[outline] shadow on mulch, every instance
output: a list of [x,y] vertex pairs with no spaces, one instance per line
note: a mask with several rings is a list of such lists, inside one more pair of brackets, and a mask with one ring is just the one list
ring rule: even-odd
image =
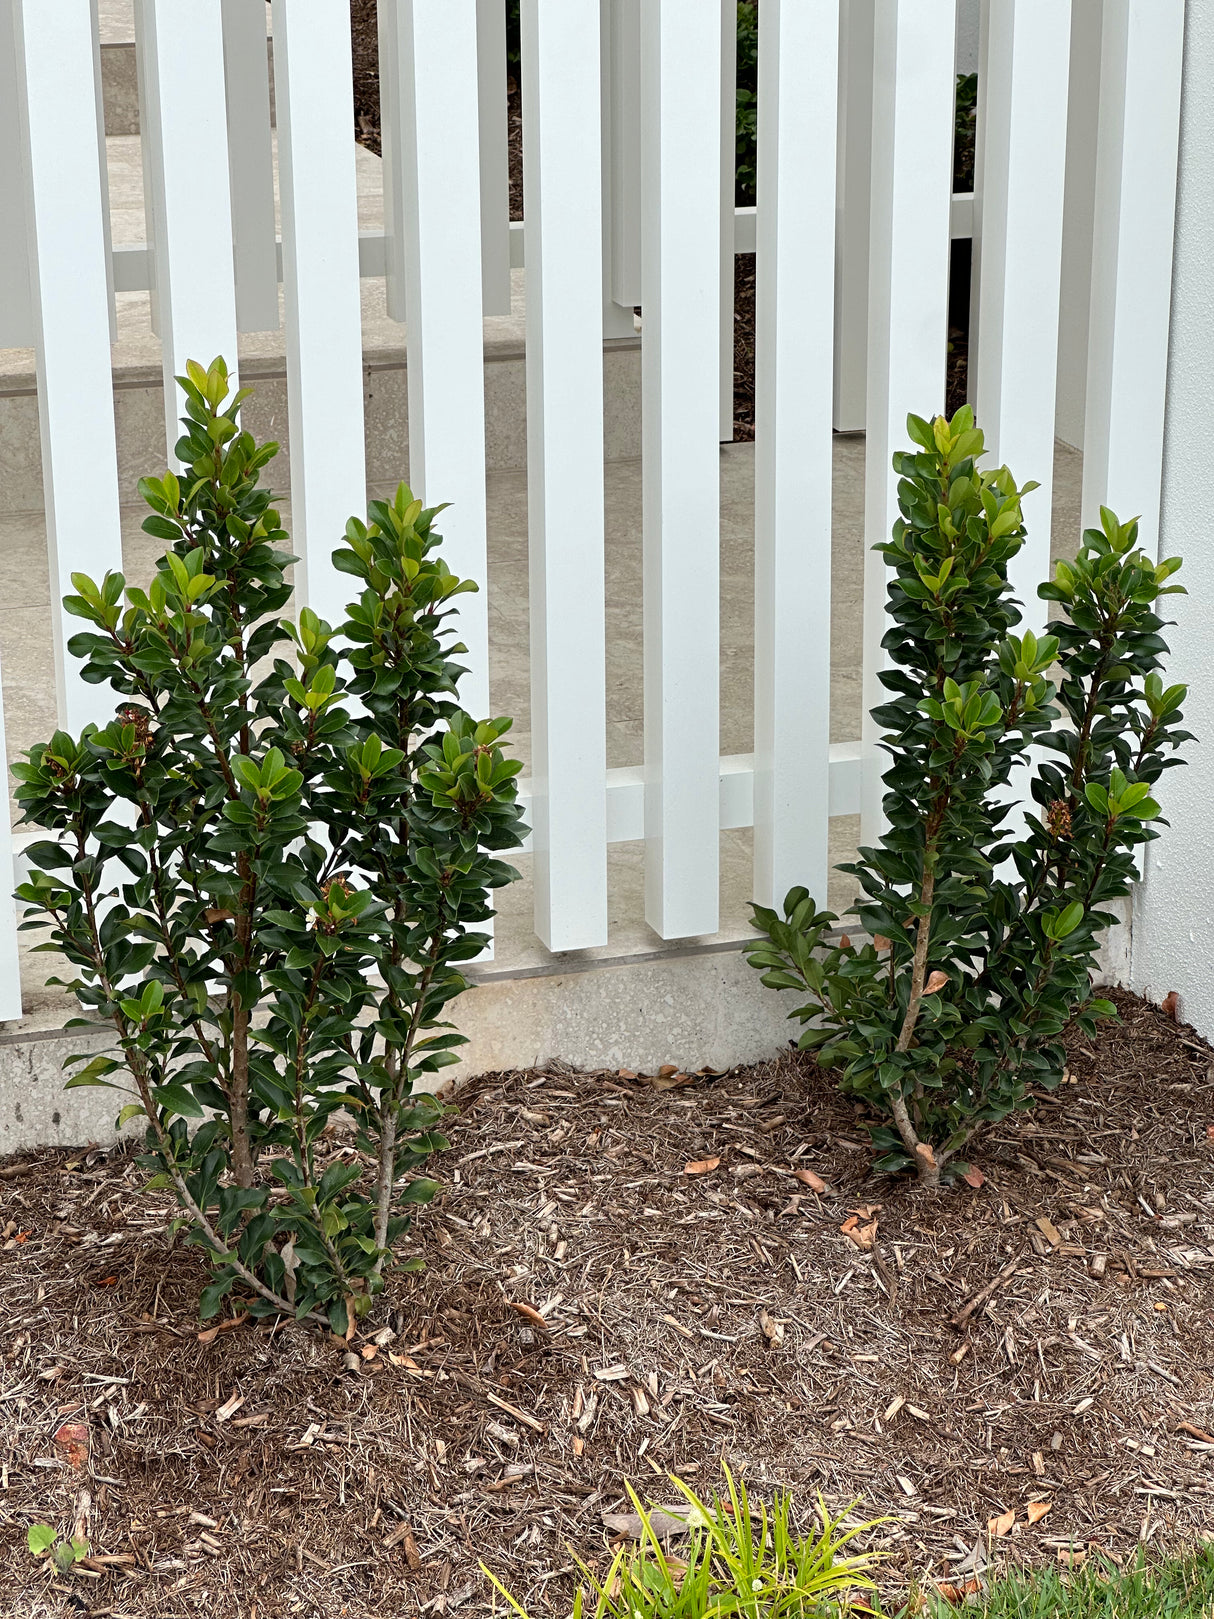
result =
[[[52,1152],[0,1171],[0,1593],[7,1616],[75,1610],[117,1615],[378,1615],[486,1608],[481,1557],[536,1611],[569,1611],[571,1547],[601,1565],[608,1552],[601,1514],[621,1505],[625,1482],[665,1499],[671,1471],[710,1491],[726,1458],[761,1495],[786,1484],[807,1514],[815,1497],[892,1519],[878,1533],[891,1586],[983,1559],[987,1520],[1014,1509],[1018,1526],[995,1544],[995,1560],[1051,1559],[1073,1541],[1127,1556],[1143,1539],[1173,1548],[1211,1527],[1214,1090],[1211,1049],[1153,1007],[1121,993],[1122,1022],[1071,1046],[1071,1083],[1036,1108],[989,1130],[972,1158],[986,1180],[925,1200],[910,1184],[875,1179],[861,1120],[811,1063],[794,1055],[734,1074],[645,1079],[554,1070],[480,1077],[460,1092],[443,1192],[416,1229],[428,1270],[393,1284],[352,1346],[298,1326],[225,1328],[201,1342],[195,1314],[204,1261],[168,1232],[173,1209],[140,1191],[127,1152]],[[24,1547],[30,1522],[69,1524],[84,1509],[97,1561],[55,1588]],[[88,1424],[90,1457],[81,1474],[54,1439],[63,1424]],[[1031,1528],[1028,1503],[1050,1504]]]

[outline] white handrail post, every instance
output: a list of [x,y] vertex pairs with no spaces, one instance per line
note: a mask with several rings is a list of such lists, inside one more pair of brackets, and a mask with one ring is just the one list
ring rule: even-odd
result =
[[191,358],[206,367],[218,355],[226,360],[233,385],[237,385],[238,358],[221,11],[212,6],[181,6],[178,0],[136,0],[136,35],[140,66],[142,148],[153,252],[153,312],[162,347],[167,454],[171,465],[179,466],[174,449],[180,435],[177,379]]
[[826,890],[829,793],[834,241],[836,112],[839,0],[764,0],[759,49],[755,485],[755,892],[759,903],[779,907],[790,887],[802,883],[824,902]]
[[102,163],[96,116],[94,44],[90,10],[71,0],[14,0],[21,155],[27,190],[27,221],[50,580],[57,705],[61,724],[76,733],[89,721],[104,725],[113,714],[113,696],[105,687],[83,683],[69,663],[65,642],[79,627],[57,604],[72,589],[71,572],[85,570],[97,577],[123,568],[110,349],[110,319]]
[[1185,13],[1184,0],[1105,0],[1086,399],[1082,511],[1085,525],[1098,525],[1100,505],[1111,506],[1123,520],[1139,516],[1141,544],[1153,553],[1158,543]]
[[521,11],[525,124],[528,476],[533,827],[536,933],[549,950],[562,951],[607,943],[605,603],[603,473],[603,403],[600,186],[600,17],[598,0],[524,0]]
[[700,0],[650,0],[642,9],[642,273],[644,693],[646,785],[645,920],[662,939],[714,933],[719,914],[719,645],[720,103],[721,24],[718,10]]
[[884,758],[872,709],[886,700],[880,675],[887,662],[881,643],[887,627],[885,558],[871,548],[888,540],[897,514],[897,480],[890,465],[893,451],[906,445],[907,413],[929,416],[944,409],[954,122],[955,0],[877,0],[875,27],[870,247],[870,312],[868,350],[864,610],[862,842],[874,843],[883,830]]
[[347,578],[333,567],[331,553],[342,539],[348,517],[365,508],[365,458],[361,325],[350,21],[347,0],[272,0],[287,361],[292,539],[296,554],[296,596],[330,623],[340,622],[351,593]]

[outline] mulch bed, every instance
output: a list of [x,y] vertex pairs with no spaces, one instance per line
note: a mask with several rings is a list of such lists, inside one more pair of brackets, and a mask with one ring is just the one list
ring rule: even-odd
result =
[[[986,1560],[988,1520],[1015,1510],[1016,1527],[990,1543],[993,1561],[1053,1558],[1072,1543],[1126,1557],[1141,1542],[1178,1547],[1214,1526],[1214,1053],[1147,1003],[1118,994],[1124,1021],[1071,1046],[1071,1085],[985,1136],[973,1159],[985,1182],[925,1199],[908,1183],[874,1178],[862,1120],[811,1063],[795,1055],[732,1074],[629,1076],[552,1071],[483,1076],[460,1090],[440,1196],[415,1231],[427,1271],[395,1282],[351,1345],[294,1324],[198,1333],[202,1256],[170,1233],[163,1194],[144,1194],[127,1151],[52,1152],[0,1171],[0,1608],[6,1614],[364,1616],[486,1608],[482,1557],[534,1611],[569,1611],[572,1549],[602,1565],[626,1483],[669,1501],[671,1471],[710,1492],[726,1459],[761,1496],[788,1485],[807,1515],[815,1499],[892,1520],[877,1531],[891,1591],[917,1575],[960,1580]],[[24,1546],[31,1521],[68,1525],[81,1513],[98,1559],[55,1583]],[[1030,1528],[1031,1503],[1051,1504]]]

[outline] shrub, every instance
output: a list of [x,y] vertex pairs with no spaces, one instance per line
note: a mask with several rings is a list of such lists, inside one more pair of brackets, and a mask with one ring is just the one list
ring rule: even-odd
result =
[[[1030,1085],[1055,1088],[1063,1073],[1062,1031],[1072,1019],[1088,1032],[1113,1006],[1091,998],[1091,972],[1101,930],[1116,919],[1103,906],[1130,890],[1141,846],[1158,836],[1153,786],[1189,734],[1179,728],[1184,686],[1165,687],[1158,671],[1166,647],[1154,606],[1180,562],[1154,563],[1136,547],[1137,527],[1102,509],[1102,529],[1086,531],[1076,561],[1062,562],[1038,594],[1065,610],[1043,638],[1011,633],[1020,616],[1008,585],[1007,566],[1023,542],[1022,495],[1008,470],[978,471],[984,443],[967,406],[950,421],[908,418],[915,449],[895,455],[901,516],[882,550],[889,568],[889,669],[880,676],[892,699],[874,711],[893,763],[884,775],[887,833],[842,870],[858,876],[864,896],[854,911],[874,942],[826,944],[835,918],[799,887],[787,895],[782,916],[756,905],[753,923],[767,939],[749,958],[771,988],[808,990],[810,1000],[790,1015],[808,1025],[799,1042],[896,1126],[874,1130],[884,1170],[916,1165],[921,1181],[935,1185],[980,1124],[1030,1104]],[[1008,832],[1013,772],[1031,763],[1030,746],[1047,754],[1031,775],[1032,813],[1021,836]],[[1057,690],[1047,674],[1056,663],[1061,677]]]
[[[215,1270],[201,1303],[207,1317],[234,1286],[250,1292],[253,1313],[324,1314],[339,1333],[367,1309],[412,1206],[429,1200],[436,1185],[417,1172],[446,1142],[436,1128],[445,1109],[416,1083],[452,1061],[463,1039],[442,1017],[465,984],[458,967],[485,947],[486,893],[517,875],[489,853],[520,842],[514,763],[499,747],[509,720],[476,723],[458,708],[449,603],[476,584],[455,578],[440,558],[434,517],[404,488],[350,523],[334,562],[362,588],[336,632],[307,609],[288,620],[287,537],[258,476],[277,450],[241,431],[224,364],[188,367],[181,474],[141,482],[151,512],[143,528],[169,545],[147,590],[76,575],[65,607],[92,627],[69,642],[86,678],[120,694],[116,719],[74,737],[58,732],[14,767],[25,821],[54,835],[30,849],[31,877],[17,895],[77,973],[69,985],[93,1019],[114,1026],[117,1052],[87,1060],[70,1083],[133,1090],[118,1119],[147,1116],[147,1165],[172,1188]],[[319,1169],[318,1146],[339,1108],[357,1123],[356,1148]]]
[[[664,1548],[652,1508],[647,1512],[631,1487],[628,1492],[639,1521],[639,1541],[618,1548],[601,1579],[580,1559],[574,1559],[585,1585],[577,1591],[573,1608],[574,1619],[581,1619],[589,1596],[595,1619],[807,1619],[839,1613],[838,1600],[874,1587],[867,1573],[874,1559],[865,1555],[844,1555],[848,1546],[872,1524],[843,1528],[844,1514],[833,1519],[819,1501],[821,1528],[808,1535],[798,1535],[793,1524],[793,1503],[788,1493],[777,1493],[770,1512],[764,1503],[752,1508],[746,1487],[724,1467],[728,1499],[706,1504],[681,1480],[672,1480],[687,1501],[687,1514],[674,1514],[688,1525],[688,1540],[675,1557]],[[526,1611],[483,1563],[482,1570],[521,1619],[528,1619]]]

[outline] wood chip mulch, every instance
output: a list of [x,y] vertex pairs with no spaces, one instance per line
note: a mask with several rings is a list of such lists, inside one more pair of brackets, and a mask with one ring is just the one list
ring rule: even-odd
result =
[[[874,1178],[862,1119],[810,1063],[793,1055],[735,1074],[636,1078],[558,1070],[485,1076],[460,1091],[441,1195],[414,1232],[427,1271],[396,1280],[350,1345],[311,1329],[226,1324],[201,1336],[196,1312],[203,1258],[171,1233],[163,1194],[144,1194],[127,1151],[50,1152],[0,1169],[0,1606],[5,1615],[373,1616],[486,1610],[483,1558],[535,1613],[569,1611],[572,1549],[602,1566],[626,1484],[669,1502],[671,1471],[711,1492],[725,1458],[761,1496],[788,1485],[808,1518],[815,1500],[890,1520],[870,1538],[886,1551],[889,1586],[1094,1545],[1123,1558],[1141,1542],[1179,1547],[1214,1526],[1214,1052],[1159,1010],[1119,994],[1124,1021],[1071,1048],[1071,1082],[1037,1108],[990,1130],[972,1159],[984,1182],[925,1199],[910,1184]],[[29,1524],[80,1522],[93,1553],[74,1575],[56,1579],[26,1549]],[[1014,1511],[1015,1527],[992,1538],[987,1523]]]

